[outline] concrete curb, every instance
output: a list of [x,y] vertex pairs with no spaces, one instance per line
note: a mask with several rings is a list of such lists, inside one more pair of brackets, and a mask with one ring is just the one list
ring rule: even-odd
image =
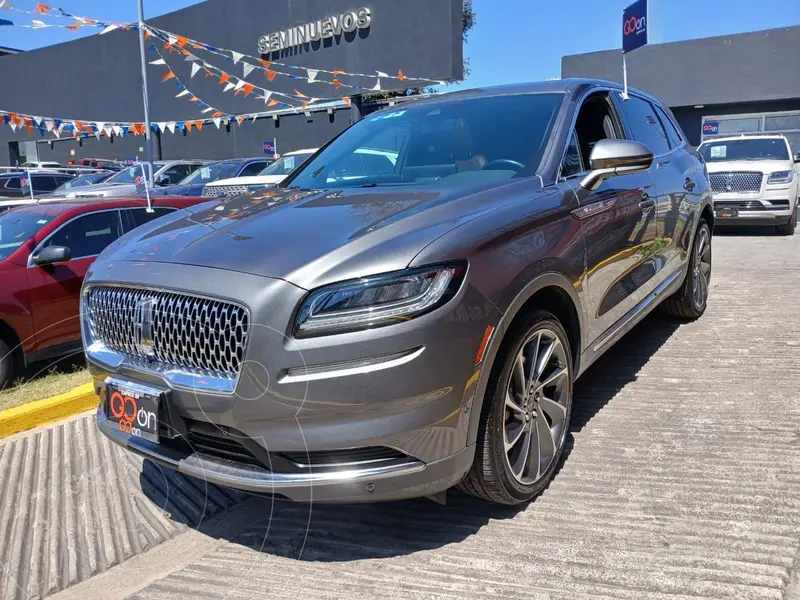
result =
[[84,411],[96,407],[99,401],[94,391],[93,383],[87,383],[63,394],[32,402],[0,412],[0,439],[4,438],[23,431],[54,422]]

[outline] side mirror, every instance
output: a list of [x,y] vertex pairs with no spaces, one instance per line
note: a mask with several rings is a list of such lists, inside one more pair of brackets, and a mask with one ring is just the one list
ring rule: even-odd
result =
[[170,178],[166,175],[162,174],[157,177],[155,181],[155,184],[160,186],[164,186],[172,184],[171,183]]
[[68,262],[71,258],[71,252],[70,248],[61,246],[50,246],[44,248],[31,258],[31,262],[37,266],[41,266],[63,262]]
[[800,153],[796,153],[794,157],[794,162],[796,163],[800,163]]
[[590,155],[590,163],[591,171],[581,180],[581,186],[589,190],[594,190],[605,180],[617,175],[633,174],[647,171],[652,165],[654,155],[648,147],[641,143],[629,140],[602,139],[595,144]]

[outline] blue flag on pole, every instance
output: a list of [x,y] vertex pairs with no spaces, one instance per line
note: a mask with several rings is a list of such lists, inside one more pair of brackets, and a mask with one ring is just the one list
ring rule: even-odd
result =
[[642,47],[648,43],[648,0],[638,0],[623,10],[623,53],[627,53]]

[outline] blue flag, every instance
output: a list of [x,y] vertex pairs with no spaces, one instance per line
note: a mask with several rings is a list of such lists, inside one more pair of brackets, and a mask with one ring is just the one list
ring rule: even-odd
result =
[[623,10],[623,53],[627,53],[642,47],[648,43],[648,0],[638,0]]
[[33,195],[32,191],[32,187],[30,173],[27,169],[22,176],[21,174],[20,181],[22,196]]

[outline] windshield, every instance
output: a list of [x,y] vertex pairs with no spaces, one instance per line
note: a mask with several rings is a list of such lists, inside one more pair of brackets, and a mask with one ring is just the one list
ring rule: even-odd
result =
[[101,182],[110,176],[108,173],[98,173],[94,174],[81,175],[65,183],[54,190],[54,192],[59,192],[69,190],[73,188],[82,187]]
[[242,163],[238,161],[229,161],[225,162],[220,162],[207,165],[195,171],[179,182],[179,184],[203,184],[219,180],[225,178],[234,177]]
[[767,139],[742,139],[722,141],[711,141],[701,144],[698,149],[706,162],[716,162],[738,160],[777,160],[786,161],[790,160],[788,149],[785,141],[779,138]]
[[[141,167],[144,166],[145,170],[149,176],[150,171],[149,164],[145,163],[140,163],[133,166],[126,168],[109,178],[105,183],[112,184],[122,184],[135,183],[135,179],[136,175],[141,173]],[[163,166],[163,163],[154,163],[155,169],[158,170]]]
[[311,156],[312,156],[313,152],[305,153],[289,155],[284,156],[275,162],[271,164],[259,173],[259,176],[283,176],[287,175],[293,171]]
[[320,189],[333,187],[422,184],[447,184],[460,181],[496,181],[533,175],[538,169],[563,97],[560,93],[513,95],[448,101],[431,104],[414,105],[376,114],[361,121],[343,133],[290,180],[287,184],[293,187]]
[[55,217],[51,215],[10,210],[0,215],[0,261],[5,260],[37,232]]

